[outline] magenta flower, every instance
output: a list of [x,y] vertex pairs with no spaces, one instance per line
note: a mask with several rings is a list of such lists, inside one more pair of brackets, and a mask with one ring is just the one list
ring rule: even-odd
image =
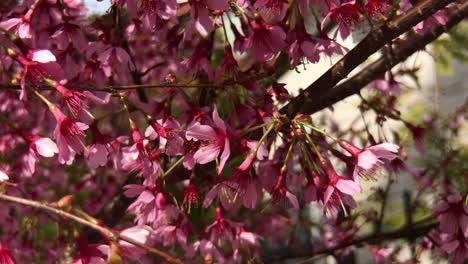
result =
[[[148,226],[144,225],[140,225],[138,226],[131,227],[119,231],[120,235],[130,238],[140,243],[145,244],[150,244],[150,238],[154,231]],[[146,252],[145,250],[141,248],[122,240],[119,240],[120,255],[127,258],[133,259],[137,259],[142,257]]]
[[77,117],[79,112],[82,111],[86,111],[90,107],[82,100],[85,96],[85,94],[75,89],[71,90],[68,89],[59,83],[54,81],[53,82],[53,86],[62,96],[62,106],[66,104],[73,115],[73,116]]
[[416,149],[420,152],[426,152],[427,150],[424,143],[424,139],[426,134],[426,129],[420,126],[415,126],[408,122],[404,122],[404,123],[410,131],[413,137],[414,144]]
[[457,264],[461,264],[466,263],[467,260],[468,262],[468,241],[464,235],[460,233],[457,236],[451,235],[448,236],[443,239],[441,248],[448,254],[448,258],[450,262],[450,263]]
[[339,32],[342,38],[342,39],[346,39],[349,35],[354,27],[361,23],[364,11],[361,5],[357,1],[353,0],[342,4],[338,7],[332,0],[330,3],[331,6],[329,11],[322,21],[321,26],[321,31],[324,32],[325,23],[329,16],[333,23],[337,25],[338,29],[337,33]]
[[88,147],[88,151],[87,155],[88,165],[92,168],[97,168],[106,165],[108,159],[109,153],[108,149],[110,146],[111,141],[110,138],[102,134],[94,124],[89,126],[93,136],[93,139],[91,143]]
[[86,240],[82,238],[78,238],[77,241],[78,250],[77,254],[73,260],[72,264],[101,264],[106,263],[107,256],[109,252],[109,246],[100,244],[88,244]]
[[20,18],[12,18],[2,22],[0,22],[0,27],[5,29],[7,30],[14,29],[14,33],[22,39],[29,39],[32,37],[31,30],[31,20],[32,16],[34,13],[34,9],[30,9],[25,15],[24,17]]
[[355,182],[359,183],[359,176],[362,176],[366,178],[372,178],[372,174],[381,166],[384,164],[384,161],[390,161],[398,157],[397,153],[400,147],[394,144],[390,143],[384,143],[362,149],[355,146],[349,142],[344,140],[339,140],[340,146],[347,150],[351,154],[355,157],[355,166],[353,176]]
[[211,229],[211,233],[210,240],[215,243],[217,242],[219,243],[222,239],[226,239],[226,238],[232,242],[234,238],[232,229],[237,227],[241,225],[240,224],[227,219],[223,217],[222,213],[222,209],[218,207],[217,209],[216,207],[216,216],[215,220],[211,225],[206,228],[206,232],[209,232]]
[[29,145],[29,152],[23,157],[24,165],[23,171],[23,175],[28,176],[32,176],[35,171],[35,165],[39,160],[38,155],[45,157],[52,157],[56,153],[58,153],[58,149],[56,144],[49,138],[31,134],[23,130],[19,130],[20,134],[28,141]]
[[270,192],[272,196],[272,203],[274,204],[278,204],[278,203],[287,208],[291,205],[296,209],[299,209],[299,203],[297,197],[287,188],[286,183],[286,172],[285,170],[281,170],[276,183],[272,190]]
[[84,131],[89,127],[82,123],[74,121],[75,119],[70,118],[64,114],[61,110],[54,106],[51,110],[55,117],[57,121],[57,125],[54,132],[54,136],[57,141],[59,156],[59,163],[64,164],[70,165],[73,161],[75,154],[83,152],[86,148],[84,141],[85,134]]
[[193,157],[198,164],[205,164],[217,159],[222,150],[222,152],[217,171],[218,174],[220,174],[226,162],[230,155],[230,143],[225,123],[219,116],[216,106],[215,105],[213,112],[212,118],[217,129],[216,130],[207,125],[203,125],[198,122],[192,123],[187,129],[186,136],[187,140],[199,140],[202,142],[202,146],[195,153]]
[[191,11],[190,20],[189,25],[185,28],[191,28],[193,24],[195,28],[202,37],[207,37],[210,32],[214,30],[213,23],[209,15],[209,9],[214,10],[228,10],[229,6],[226,0],[198,0],[194,1],[190,1]]
[[365,6],[370,17],[379,19],[383,17],[388,13],[390,12],[393,7],[393,4],[391,0],[368,0]]
[[285,41],[286,35],[281,27],[274,25],[269,24],[259,17],[251,22],[251,26],[253,30],[253,32],[248,38],[244,44],[245,47],[252,47],[252,54],[254,58],[258,61],[263,62],[270,60],[276,56],[286,45]]
[[11,250],[7,248],[3,247],[2,243],[0,243],[0,264],[13,264],[17,263],[15,262],[13,257],[10,253]]
[[282,11],[286,3],[287,5],[289,1],[290,0],[257,0],[253,6],[256,9],[265,9],[269,11],[267,12],[271,12],[276,15],[281,14]]
[[26,58],[17,54],[13,54],[12,57],[20,63],[24,67],[24,72],[20,82],[22,90],[21,89],[20,99],[25,101],[26,97],[26,93],[25,89],[26,81],[27,79],[31,85],[36,85],[40,83],[45,78],[56,80],[60,80],[64,75],[63,71],[58,63],[56,63],[56,57],[48,50],[32,50],[28,52],[28,53]]
[[191,181],[189,185],[184,191],[183,205],[187,206],[188,210],[189,214],[192,206],[197,207],[198,207],[198,205],[201,194],[197,186]]
[[261,197],[261,189],[257,188],[258,184],[257,180],[251,177],[250,170],[252,166],[255,159],[254,153],[250,152],[242,164],[235,168],[234,167],[233,173],[228,182],[227,185],[234,190],[235,194],[233,203],[240,199],[243,205],[248,208],[254,209],[256,205],[259,201]]
[[465,237],[468,237],[468,207],[465,203],[463,197],[459,194],[455,194],[449,196],[440,203],[434,208],[434,214],[437,215],[440,222],[440,230],[446,233],[451,234],[457,234],[458,230],[459,230],[463,233]]

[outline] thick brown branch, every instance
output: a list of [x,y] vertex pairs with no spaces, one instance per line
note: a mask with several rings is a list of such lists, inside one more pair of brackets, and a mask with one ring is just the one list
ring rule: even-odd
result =
[[176,258],[166,253],[154,248],[150,247],[131,238],[123,236],[116,232],[107,228],[94,223],[83,218],[79,217],[75,215],[43,203],[12,196],[0,193],[0,200],[2,200],[14,203],[33,207],[53,214],[61,216],[93,229],[99,232],[114,241],[120,240],[125,241],[136,246],[144,249],[163,258],[167,261],[171,263],[178,264],[182,264],[183,262]]
[[[269,263],[272,261],[276,261],[288,259],[303,258],[311,258],[320,255],[328,255],[332,254],[338,250],[343,249],[350,246],[358,246],[364,244],[377,244],[383,241],[387,241],[399,239],[412,239],[420,237],[425,235],[435,228],[440,224],[436,223],[430,223],[432,224],[427,224],[416,227],[409,226],[393,231],[380,233],[369,235],[346,242],[333,247],[321,249],[316,250],[311,252],[299,254],[290,253],[286,255],[277,256],[270,259],[265,260],[265,263]],[[414,223],[415,226],[418,223]]]
[[379,28],[373,31],[339,61],[334,65],[317,80],[289,102],[286,106],[281,109],[281,113],[293,118],[298,113],[307,114],[312,112],[311,109],[323,96],[326,93],[340,81],[346,77],[350,72],[362,63],[371,55],[376,52],[387,43],[404,33],[420,22],[432,15],[449,4],[454,0],[424,0],[405,13],[393,19]]
[[303,113],[306,114],[312,114],[336,103],[350,96],[359,92],[362,88],[373,80],[382,75],[396,65],[406,59],[414,53],[423,48],[448,30],[456,25],[462,20],[468,16],[468,2],[466,2],[459,6],[449,16],[449,18],[445,26],[441,25],[434,28],[434,30],[423,35],[412,38],[398,48],[389,56],[383,56],[379,59],[345,82],[339,85],[316,98],[313,103],[311,103]]

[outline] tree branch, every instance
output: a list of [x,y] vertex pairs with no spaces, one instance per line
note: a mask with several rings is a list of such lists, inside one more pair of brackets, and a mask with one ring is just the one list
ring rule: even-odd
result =
[[110,240],[115,241],[120,240],[125,241],[136,246],[144,249],[162,258],[171,263],[176,264],[183,264],[182,261],[166,253],[154,248],[148,246],[133,239],[126,236],[123,236],[119,233],[105,227],[99,225],[75,215],[43,203],[38,202],[8,195],[0,193],[0,200],[2,200],[18,204],[29,206],[57,215],[61,216],[93,229],[99,232],[109,238]]
[[285,260],[286,259],[307,258],[311,258],[320,255],[328,255],[332,254],[336,251],[351,246],[356,246],[364,244],[376,244],[380,242],[385,241],[408,238],[415,238],[426,235],[428,233],[439,225],[439,223],[433,223],[422,225],[418,227],[412,227],[420,223],[424,223],[428,219],[425,219],[416,223],[411,226],[406,226],[400,229],[393,231],[374,234],[361,237],[338,245],[333,247],[321,249],[312,252],[299,254],[289,253],[285,255],[268,257],[270,258],[264,260],[265,263],[269,263],[273,261]]
[[450,4],[454,0],[423,0],[405,13],[393,19],[379,28],[373,31],[369,34],[354,48],[349,52],[318,79],[297,96],[290,101],[286,106],[281,109],[281,114],[286,114],[289,118],[293,118],[298,113],[307,114],[312,112],[311,109],[319,100],[326,93],[340,81],[346,77],[350,72],[362,63],[371,55],[377,51],[387,43],[404,33],[420,22],[429,17],[439,10]]
[[306,109],[303,109],[303,114],[312,114],[332,105],[346,98],[347,97],[357,93],[366,85],[392,68],[399,63],[403,61],[417,51],[422,49],[441,35],[456,25],[462,20],[468,16],[468,2],[465,3],[456,7],[454,11],[450,14],[446,25],[438,25],[434,30],[423,35],[417,36],[409,40],[398,48],[395,49],[391,56],[383,56],[360,72],[345,82],[339,85],[315,98],[313,102],[308,105]]

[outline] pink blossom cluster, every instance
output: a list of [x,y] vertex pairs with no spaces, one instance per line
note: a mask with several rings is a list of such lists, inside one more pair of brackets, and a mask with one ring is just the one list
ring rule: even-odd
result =
[[[322,212],[319,231],[323,235],[316,248],[331,247],[351,241],[362,229],[349,217],[358,211],[356,197],[364,191],[363,180],[381,178],[381,171],[409,170],[404,164],[401,147],[382,138],[357,141],[366,133],[353,131],[325,131],[317,127],[322,122],[300,115],[290,119],[279,113],[280,105],[291,98],[284,84],[271,82],[270,75],[281,70],[280,59],[291,68],[307,62],[317,63],[323,58],[348,51],[336,42],[338,35],[344,39],[366,22],[381,23],[394,7],[392,1],[381,0],[357,1],[317,0],[141,0],[113,0],[110,9],[104,15],[92,15],[80,0],[25,0],[6,5],[0,2],[0,84],[18,89],[0,89],[0,193],[42,202],[65,210],[80,209],[88,220],[144,245],[161,248],[188,263],[246,263],[262,256],[265,247],[275,249],[296,242],[291,234],[292,226],[302,221],[294,216],[312,206],[318,206]],[[72,252],[73,263],[113,263],[117,260],[155,263],[153,257],[142,248],[122,239],[113,239],[103,234],[97,239],[90,236],[91,232],[61,216],[44,214],[31,207],[18,207],[2,201],[0,213],[0,264],[23,263],[53,263]],[[451,260],[460,263],[468,256],[466,195],[451,195],[434,211],[440,220],[440,243]],[[399,84],[392,78],[387,82],[384,78],[373,83],[387,101],[378,103],[382,112],[396,112],[395,100],[401,93]],[[121,206],[112,224],[96,220],[108,206],[117,204]],[[416,27],[419,34],[437,23],[445,23],[443,10]],[[424,148],[424,130],[406,122],[420,148]],[[390,256],[391,250],[372,246],[371,250],[378,260]],[[310,28],[305,21],[311,17],[317,18],[316,28]],[[343,257],[355,248],[351,246],[338,251]],[[73,195],[73,201],[57,202],[68,195]],[[401,11],[413,4],[404,2]],[[336,26],[333,34],[326,28]]]

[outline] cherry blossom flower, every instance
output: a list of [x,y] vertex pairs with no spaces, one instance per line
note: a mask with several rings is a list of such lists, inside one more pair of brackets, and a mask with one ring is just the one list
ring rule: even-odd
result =
[[270,60],[276,56],[286,45],[285,41],[286,35],[281,27],[274,25],[269,24],[262,19],[258,18],[251,22],[251,26],[253,30],[253,34],[249,36],[244,44],[245,47],[252,47],[252,56],[258,61],[262,62]]
[[467,260],[468,262],[468,241],[464,235],[460,233],[461,234],[455,235],[450,235],[446,237],[443,238],[442,244],[442,248],[448,255],[449,262],[455,264],[459,264],[466,263]]
[[377,263],[385,263],[385,261],[387,261],[389,256],[393,253],[394,250],[391,248],[377,248],[374,247],[370,248],[371,251],[374,255],[375,259]]
[[31,134],[23,130],[20,130],[20,134],[29,142],[29,149],[28,153],[23,157],[25,166],[22,174],[25,176],[32,176],[35,171],[35,165],[39,160],[38,155],[45,157],[53,157],[55,153],[58,153],[58,149],[56,144],[49,138]]
[[465,237],[468,237],[468,207],[465,203],[464,198],[459,194],[454,194],[449,196],[440,203],[434,208],[434,214],[437,215],[440,221],[440,231],[450,234],[456,234],[459,230],[463,233]]
[[201,194],[198,188],[193,182],[193,180],[191,180],[189,185],[184,191],[183,205],[187,206],[189,214],[192,207],[192,206],[197,207],[198,207],[199,199]]
[[32,36],[31,23],[31,19],[34,13],[34,9],[29,9],[25,16],[21,18],[12,18],[8,20],[1,22],[0,23],[0,27],[5,28],[3,29],[9,30],[14,28],[14,33],[20,37],[22,39],[30,39]]
[[328,13],[324,18],[321,23],[321,31],[324,32],[325,23],[329,16],[333,23],[338,24],[338,31],[343,39],[347,38],[351,32],[352,29],[358,25],[359,25],[363,16],[362,15],[364,11],[362,7],[357,1],[353,0],[344,3],[339,6],[332,1],[330,1],[330,9]]
[[0,242],[0,263],[3,264],[13,264],[17,263],[15,262],[13,257],[10,253],[11,250],[7,248],[5,248]]
[[[190,20],[189,24],[194,26],[200,35],[206,38],[210,32],[214,29],[213,23],[209,16],[209,9],[214,10],[228,10],[229,8],[227,1],[223,0],[198,0],[194,1],[190,1],[191,11],[190,16]],[[187,28],[191,28],[190,26]]]
[[297,197],[287,188],[286,183],[286,172],[285,170],[281,170],[276,183],[272,190],[270,192],[272,196],[272,200],[273,204],[277,204],[279,203],[284,206],[289,208],[291,204],[295,209],[299,209],[299,203]]
[[89,127],[91,131],[93,140],[88,147],[87,157],[88,163],[91,168],[97,168],[101,166],[105,166],[108,160],[109,153],[108,149],[111,142],[109,137],[102,134],[94,124],[91,124]]
[[365,6],[370,17],[373,18],[379,19],[386,15],[386,14],[390,12],[393,7],[393,4],[391,0],[368,0]]
[[62,164],[66,164],[70,165],[73,161],[74,157],[76,153],[80,153],[87,150],[84,142],[84,138],[85,134],[84,131],[89,127],[82,123],[74,121],[75,119],[70,118],[64,114],[61,110],[54,106],[51,110],[55,117],[57,121],[57,125],[54,132],[54,136],[57,141],[59,157],[59,162]]
[[217,169],[217,173],[220,174],[230,154],[230,142],[225,123],[219,116],[216,106],[214,108],[212,117],[217,130],[213,129],[211,126],[203,125],[198,122],[192,123],[187,129],[186,136],[187,140],[202,140],[202,146],[195,153],[193,157],[198,164],[205,164],[217,159],[221,152],[221,157]]
[[215,221],[210,225],[206,228],[206,232],[211,232],[210,240],[214,243],[218,243],[218,245],[220,244],[221,240],[227,239],[231,241],[233,241],[234,238],[232,229],[237,227],[241,225],[240,224],[232,221],[223,217],[222,213],[222,209],[218,207],[217,209],[216,207],[216,212]]
[[21,79],[21,86],[22,90],[20,96],[21,101],[26,99],[26,94],[25,90],[26,80],[28,80],[31,85],[36,85],[40,83],[44,78],[55,80],[60,80],[64,75],[63,71],[60,66],[56,62],[56,57],[48,50],[29,50],[26,58],[22,56],[15,53],[12,56],[23,66],[24,70],[23,75]]
[[[151,227],[144,225],[140,225],[128,228],[119,231],[119,234],[125,237],[130,238],[140,243],[145,244],[149,244],[151,239],[150,238],[153,233]],[[141,248],[122,240],[119,240],[119,244],[121,252],[120,253],[123,257],[131,259],[137,259],[143,256],[147,252]]]
[[102,264],[106,263],[107,257],[109,250],[109,246],[100,244],[88,244],[85,239],[81,238],[77,239],[78,250],[77,254],[73,260],[72,264]]
[[193,258],[195,255],[197,251],[199,251],[202,257],[207,258],[205,257],[210,257],[216,259],[219,263],[223,263],[224,259],[219,251],[216,247],[211,241],[204,238],[200,238],[202,239],[197,240],[185,249],[187,258]]
[[349,142],[344,140],[339,140],[340,146],[347,150],[351,154],[355,157],[355,166],[353,176],[355,182],[359,183],[359,175],[368,178],[372,178],[372,175],[378,168],[384,164],[384,161],[390,161],[398,157],[397,153],[400,147],[394,144],[390,143],[384,143],[368,147],[362,149],[355,146]]

